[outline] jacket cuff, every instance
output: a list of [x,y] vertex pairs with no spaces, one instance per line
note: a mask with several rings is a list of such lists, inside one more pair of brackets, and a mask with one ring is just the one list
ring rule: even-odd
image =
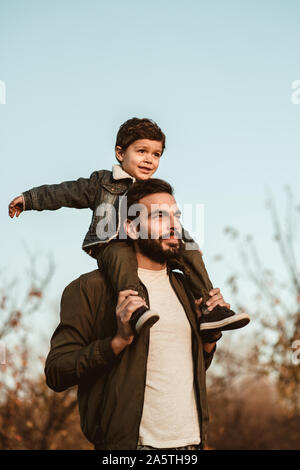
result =
[[30,190],[22,193],[22,195],[24,199],[25,205],[24,210],[32,210],[33,206],[32,199],[31,191]]
[[111,342],[112,342],[113,337],[109,337],[102,340],[98,340],[97,344],[96,353],[96,359],[99,364],[108,364],[112,362],[117,359],[117,357],[112,348]]

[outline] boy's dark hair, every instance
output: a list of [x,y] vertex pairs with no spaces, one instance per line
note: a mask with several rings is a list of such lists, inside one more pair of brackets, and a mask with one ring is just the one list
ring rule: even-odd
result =
[[142,139],[146,139],[158,141],[162,142],[162,153],[165,148],[165,142],[166,138],[165,135],[154,121],[150,119],[144,118],[140,119],[135,117],[128,120],[121,125],[117,134],[115,146],[120,146],[123,151],[130,145],[137,140]]
[[[140,199],[151,194],[160,193],[167,193],[173,196],[174,191],[172,186],[164,180],[156,178],[151,178],[144,181],[136,181],[129,189],[126,195],[127,197],[127,206],[128,210],[133,204],[139,203]],[[129,219],[132,217],[128,217]]]

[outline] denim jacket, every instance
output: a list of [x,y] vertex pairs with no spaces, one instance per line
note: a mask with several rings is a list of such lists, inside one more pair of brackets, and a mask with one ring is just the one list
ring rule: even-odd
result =
[[[130,186],[136,180],[128,174],[118,165],[113,165],[113,171],[104,170],[94,171],[89,178],[80,178],[74,181],[66,181],[59,184],[45,185],[33,188],[23,193],[25,204],[25,210],[56,210],[62,207],[79,208],[77,209],[89,208],[93,211],[91,223],[82,245],[82,249],[88,253],[92,257],[96,258],[100,246],[117,237],[119,232],[120,212],[120,208],[121,196],[125,195]],[[105,221],[105,225],[100,223]]]
[[[89,208],[93,211],[92,218],[89,228],[82,245],[82,249],[94,258],[96,258],[100,247],[112,240],[118,237],[120,230],[120,221],[122,197],[125,196],[129,188],[136,180],[123,170],[120,165],[114,165],[112,171],[104,170],[94,171],[89,178],[80,178],[74,181],[68,181],[57,184],[39,186],[23,192],[25,203],[25,210],[56,210],[62,207],[79,208],[77,209]],[[188,231],[182,228],[182,239],[184,243],[188,241],[193,250],[199,250],[197,243],[193,240]]]

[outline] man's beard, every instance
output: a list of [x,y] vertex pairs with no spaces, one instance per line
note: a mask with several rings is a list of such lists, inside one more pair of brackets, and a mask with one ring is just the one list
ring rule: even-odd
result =
[[182,240],[177,238],[178,243],[175,247],[175,243],[171,248],[164,249],[162,246],[163,240],[161,236],[159,239],[150,239],[152,238],[144,239],[140,238],[136,241],[142,254],[147,257],[151,260],[158,263],[162,264],[173,258],[179,257],[182,251],[183,247]]

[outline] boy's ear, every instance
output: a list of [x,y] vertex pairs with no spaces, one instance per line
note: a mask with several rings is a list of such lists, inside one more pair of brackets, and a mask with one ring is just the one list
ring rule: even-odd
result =
[[115,155],[118,161],[121,163],[123,162],[123,152],[122,147],[118,146],[116,146],[115,149]]

